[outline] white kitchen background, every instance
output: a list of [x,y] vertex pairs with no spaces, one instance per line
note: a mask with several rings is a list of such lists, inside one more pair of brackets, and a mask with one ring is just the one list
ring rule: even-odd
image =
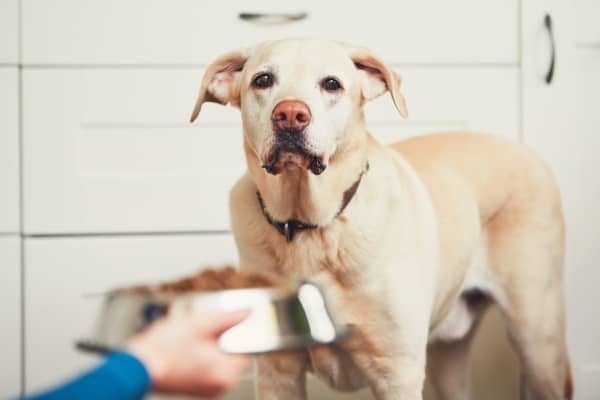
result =
[[[530,145],[543,154],[557,174],[563,193],[568,229],[567,282],[568,335],[577,399],[600,399],[600,281],[598,233],[600,224],[600,163],[596,154],[600,146],[600,8],[599,0],[446,0],[342,2],[307,0],[292,5],[274,0],[236,1],[177,0],[0,0],[0,360],[0,398],[36,391],[96,362],[96,358],[76,353],[72,342],[91,330],[102,299],[83,296],[120,286],[176,278],[203,268],[238,261],[229,228],[228,189],[244,169],[239,115],[236,110],[207,105],[196,126],[187,123],[205,65],[222,52],[266,39],[305,36],[339,39],[371,47],[401,73],[411,118],[401,122],[387,97],[368,106],[367,119],[373,133],[385,143],[434,130],[464,128],[498,134]],[[473,350],[472,389],[476,399],[524,399],[518,363],[508,344],[499,312],[489,312]],[[252,399],[250,377],[229,398]],[[334,398],[317,383],[311,387],[312,398]],[[554,73],[550,83],[546,80],[555,47]],[[240,13],[261,13],[265,16],[245,21]],[[367,391],[338,398],[369,399]],[[427,388],[427,399],[436,398]]]

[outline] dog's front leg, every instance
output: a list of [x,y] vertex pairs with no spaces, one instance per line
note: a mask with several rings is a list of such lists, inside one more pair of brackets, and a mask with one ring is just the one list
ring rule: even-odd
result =
[[[339,345],[350,354],[355,364],[363,373],[367,379],[375,398],[379,400],[422,400],[422,392],[425,376],[428,325],[425,312],[414,312],[397,303],[392,307],[386,307],[379,301],[367,296],[356,296],[345,303],[350,309],[354,311],[348,319],[355,334]],[[414,297],[411,306],[417,305]],[[417,310],[425,308],[414,307]]]
[[425,363],[422,363],[411,356],[396,356],[391,359],[389,365],[393,369],[383,376],[371,375],[370,378],[372,392],[377,400],[422,400],[423,385],[425,377]]
[[392,343],[378,336],[371,336],[362,329],[357,328],[358,334],[350,341],[344,345],[345,349],[351,353],[354,362],[366,376],[374,396],[378,400],[422,400],[422,392],[425,376],[426,352],[425,345],[416,347],[404,348],[399,348],[397,343]]
[[306,400],[306,373],[308,365],[308,356],[306,352],[291,352],[261,355],[256,357],[256,378],[255,382],[256,394],[256,400]]

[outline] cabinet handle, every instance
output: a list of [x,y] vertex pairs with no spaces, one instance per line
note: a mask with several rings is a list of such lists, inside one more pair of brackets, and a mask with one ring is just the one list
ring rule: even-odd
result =
[[555,47],[555,43],[552,24],[552,19],[550,15],[546,14],[544,18],[544,24],[548,32],[551,48],[551,55],[550,64],[547,72],[545,78],[546,84],[551,84],[553,79],[555,64],[556,52]]
[[270,24],[285,23],[292,22],[302,20],[308,17],[308,13],[304,12],[294,13],[249,13],[243,12],[238,15],[241,20],[260,23],[272,23]]

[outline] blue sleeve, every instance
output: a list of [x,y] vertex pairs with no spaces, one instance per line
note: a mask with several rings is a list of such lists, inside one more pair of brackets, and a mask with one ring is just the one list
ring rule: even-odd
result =
[[128,353],[118,352],[110,355],[104,362],[94,369],[53,390],[30,397],[26,397],[27,400],[76,400],[80,399],[91,400],[103,400],[107,399],[120,400],[141,400],[151,386],[150,376],[141,361]]

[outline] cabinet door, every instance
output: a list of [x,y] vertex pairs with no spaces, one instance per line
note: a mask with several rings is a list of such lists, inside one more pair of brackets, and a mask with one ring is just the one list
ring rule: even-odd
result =
[[17,233],[19,229],[19,148],[18,113],[19,98],[18,89],[18,71],[16,67],[0,67],[0,174],[0,233]]
[[[597,52],[576,50],[574,36],[578,25],[585,22],[573,18],[572,3],[557,1],[523,1],[523,129],[525,142],[541,153],[553,169],[561,189],[564,211],[566,219],[567,245],[565,269],[567,316],[567,336],[575,389],[575,399],[597,399],[600,392],[600,353],[596,342],[600,334],[600,322],[596,313],[590,314],[590,304],[597,304],[600,299],[596,283],[600,278],[597,267],[600,254],[596,241],[600,217],[597,205],[600,201],[600,180],[597,151],[600,145],[598,110],[600,103],[600,59]],[[553,81],[549,84],[543,79],[548,65],[548,32],[543,25],[546,13],[552,17],[556,52],[556,68]],[[590,19],[600,20],[597,6],[595,17],[590,15]]]
[[[130,69],[30,69],[23,72],[23,114],[25,231],[30,233],[129,232],[160,231],[209,231],[229,229],[228,194],[230,188],[245,169],[239,112],[233,108],[207,104],[196,125],[187,122],[202,72],[194,68]],[[404,78],[404,86],[411,117],[407,122],[400,119],[387,95],[367,107],[367,116],[371,131],[385,143],[430,130],[451,129],[479,129],[516,138],[518,129],[518,73],[516,68],[398,67]]]
[[[576,156],[568,149],[578,141],[573,121],[575,108],[575,81],[572,6],[558,0],[547,1],[537,0],[523,1],[522,8],[522,106],[524,141],[542,154],[553,169],[561,185],[567,185],[573,176]],[[552,49],[553,45],[555,50],[554,69],[551,82],[546,81],[552,65]],[[552,20],[552,30],[549,31],[544,22],[546,15]],[[568,196],[572,191],[566,189],[564,195]]]
[[576,29],[575,33],[576,37],[576,42],[578,47],[600,47],[600,23],[598,18],[600,14],[600,3],[596,0],[575,0],[575,11]]
[[[408,0],[357,2],[326,2],[318,0],[306,0],[302,2],[286,2],[274,0],[235,1],[159,0],[106,0],[101,2],[85,0],[23,0],[23,56],[25,64],[178,64],[205,64],[218,54],[261,41],[290,37],[318,37],[335,39],[371,47],[391,62],[426,63],[458,63],[462,62],[515,64],[518,60],[517,0],[488,0],[484,2],[469,0],[422,0],[417,2]],[[306,13],[305,17],[296,22],[285,17],[256,18],[246,21],[239,18],[239,13],[258,13],[269,15]]]
[[0,363],[0,398],[12,398],[20,394],[21,380],[21,289],[20,238],[10,236],[0,236],[0,353],[2,357],[2,363]]
[[95,358],[76,352],[73,345],[76,339],[87,337],[92,332],[103,298],[99,294],[111,289],[137,284],[150,284],[191,275],[204,267],[237,263],[237,255],[231,235],[210,235],[204,236],[180,235],[179,236],[107,237],[25,239],[26,299],[26,391],[30,393],[56,383],[93,364]]
[[18,36],[19,26],[19,4],[18,0],[0,0],[0,64],[16,64],[19,58],[18,51],[19,40]]
[[[596,284],[600,281],[598,266],[600,250],[596,239],[600,225],[600,170],[598,160],[598,150],[600,146],[600,70],[600,45],[591,46],[589,40],[595,40],[595,44],[600,44],[600,30],[597,29],[600,18],[600,5],[596,2],[594,7],[590,7],[584,10],[590,15],[582,21],[578,18],[578,25],[586,21],[591,25],[587,31],[590,35],[586,37],[578,36],[576,44],[577,80],[575,101],[578,105],[573,133],[567,137],[569,151],[575,164],[575,174],[569,178],[574,192],[570,199],[575,216],[570,226],[571,234],[569,238],[572,251],[572,262],[568,267],[568,314],[570,347],[576,380],[575,392],[578,399],[596,399],[600,394],[600,350],[596,342],[600,335],[600,318],[596,312],[590,316],[590,304],[600,304],[600,293]],[[590,36],[595,26],[595,36]]]

